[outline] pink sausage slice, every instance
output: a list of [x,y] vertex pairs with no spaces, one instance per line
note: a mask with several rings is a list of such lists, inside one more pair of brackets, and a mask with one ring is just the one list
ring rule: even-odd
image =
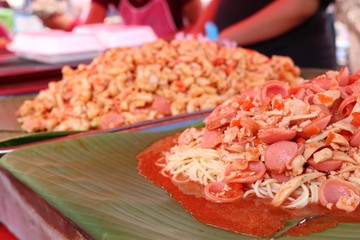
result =
[[122,116],[120,114],[116,113],[107,113],[109,114],[105,114],[101,119],[100,124],[101,129],[106,129],[118,127],[122,126],[124,124],[124,120]]
[[338,114],[342,116],[342,117],[346,117],[348,114],[353,108],[357,101],[358,95],[353,94],[342,101],[338,109]]
[[319,197],[320,203],[324,206],[325,206],[329,203],[333,203],[334,204],[339,200],[341,196],[350,197],[351,195],[350,191],[351,192],[352,190],[355,194],[360,195],[360,194],[359,190],[348,182],[342,180],[336,179],[329,179],[322,183],[322,184],[319,189]]
[[288,89],[286,85],[282,82],[277,80],[271,80],[273,81],[269,81],[265,82],[261,90],[261,97],[263,101],[268,98],[270,98],[274,96],[279,94],[284,98],[288,96]]
[[316,125],[321,131],[325,129],[330,121],[332,116],[333,115],[325,115],[321,117],[320,117],[312,122],[312,124]]
[[200,142],[201,147],[206,148],[213,148],[218,145],[221,141],[222,134],[220,131],[216,130],[206,130],[203,136],[202,137],[201,144]]
[[290,180],[290,177],[285,175],[284,173],[278,173],[280,174],[274,173],[270,173],[271,178],[278,180],[280,182],[286,182]]
[[273,173],[282,173],[285,171],[286,165],[289,162],[297,155],[298,151],[298,147],[297,143],[289,141],[281,141],[272,144],[266,149],[265,154],[265,165],[268,170]]
[[166,115],[170,115],[171,113],[170,105],[169,100],[162,96],[156,96],[154,99],[152,106],[156,111],[162,114]]
[[337,170],[341,168],[343,162],[340,160],[334,160],[332,159],[316,163],[315,163],[313,159],[309,159],[311,160],[308,160],[309,165],[313,167],[315,169],[322,172],[328,172]]
[[350,145],[354,147],[356,147],[360,146],[360,128],[358,128],[351,138],[350,141]]
[[255,122],[255,121],[248,117],[243,116],[243,118],[242,116],[240,120],[241,122],[241,126],[248,130],[254,135],[258,132],[260,128],[259,124]]
[[227,181],[230,183],[253,183],[262,178],[266,171],[266,167],[265,166],[262,162],[258,161],[253,161],[249,162],[248,167],[244,170],[238,171],[234,171],[235,175],[231,175],[231,172],[229,171],[226,173],[230,176]]
[[325,75],[321,75],[317,77],[316,77],[311,80],[311,82],[313,85],[311,87],[312,90],[315,90],[315,92],[321,92],[327,90],[329,90],[331,86],[330,83],[331,79]]
[[[359,82],[358,79],[350,85],[342,86],[339,87],[340,93],[341,98],[345,99],[354,94],[358,94],[360,91],[360,80]],[[351,78],[350,81],[351,83]]]
[[237,113],[235,112],[230,112],[228,113],[227,113],[216,116],[211,117],[206,120],[206,129],[211,130],[212,130],[228,125],[232,119],[236,116]]
[[233,202],[241,198],[243,195],[242,185],[240,184],[229,184],[222,182],[213,182],[204,187],[204,196],[208,201],[217,202]]
[[304,100],[305,96],[306,96],[306,92],[304,88],[300,89],[294,96],[296,98],[302,100]]
[[258,133],[258,138],[263,142],[267,144],[272,144],[276,142],[287,140],[291,140],[296,136],[297,132],[298,131],[294,130],[283,128],[268,128],[270,129],[266,129],[263,131]]
[[338,77],[337,75],[337,80],[340,86],[345,86],[349,84],[350,77],[350,73],[348,68],[347,67],[343,67],[340,71]]
[[[329,123],[331,119],[332,115],[325,115],[318,118],[308,125],[303,128],[301,132],[298,133],[298,136],[307,139],[309,138],[313,135],[311,134],[315,134],[319,133],[326,128]],[[315,131],[314,133],[313,129],[317,129],[316,133]]]

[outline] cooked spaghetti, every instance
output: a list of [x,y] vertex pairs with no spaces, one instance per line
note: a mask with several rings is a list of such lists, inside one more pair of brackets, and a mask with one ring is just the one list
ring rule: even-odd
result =
[[336,208],[351,212],[359,206],[360,198],[360,71],[350,74],[347,68],[343,68],[340,72],[330,71],[309,81],[304,81],[297,86],[291,87],[286,83],[278,81],[268,81],[255,93],[235,97],[225,102],[214,110],[205,120],[205,127],[200,129],[190,128],[181,133],[175,145],[158,164],[162,167],[162,174],[169,177],[172,181],[195,182],[203,186],[202,196],[210,201],[217,202],[239,201],[250,196],[271,200],[272,206],[288,208],[302,208],[309,204],[320,204],[330,209]]

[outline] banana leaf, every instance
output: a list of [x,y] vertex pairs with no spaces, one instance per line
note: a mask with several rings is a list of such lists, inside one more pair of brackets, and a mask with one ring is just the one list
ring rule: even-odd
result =
[[[56,138],[62,137],[78,133],[80,133],[80,131],[59,131],[55,132],[47,132],[31,133],[25,134],[27,133],[22,133],[20,136],[18,132],[15,132],[13,136],[12,137],[12,132],[8,132],[8,133],[10,137],[8,138],[2,139],[0,142],[0,148],[15,146],[46,140]],[[0,133],[4,133],[4,137],[6,132],[1,132],[0,130]]]
[[10,131],[21,131],[20,125],[18,124],[16,116],[16,112],[20,107],[24,101],[28,99],[31,99],[36,95],[32,94],[27,94],[23,95],[6,96],[0,96],[0,116],[1,121],[0,130],[5,131],[5,130]]
[[[168,128],[173,128],[173,123],[178,127],[182,126],[186,126],[190,124],[194,124],[194,127],[199,127],[203,126],[203,119],[205,115],[209,114],[210,110],[205,110],[205,111],[190,113],[192,114],[185,114],[154,120],[139,123],[121,127],[109,129],[89,131],[59,131],[49,132],[27,133],[16,131],[12,131],[0,130],[0,155],[1,155],[2,148],[9,148],[37,142],[66,137],[72,135],[76,135],[73,137],[79,137],[79,135],[83,136],[88,135],[92,135],[111,132],[132,131],[152,131],[165,130]],[[2,135],[4,139],[1,139]]]
[[14,137],[21,136],[25,134],[25,132],[21,130],[20,126],[17,121],[16,115],[16,112],[24,101],[28,99],[34,98],[34,94],[27,94],[25,95],[4,96],[0,96],[0,140],[5,139],[13,138]]
[[[53,206],[96,239],[254,239],[254,238],[209,226],[198,222],[189,214],[162,189],[154,185],[138,174],[137,167],[136,155],[152,143],[179,130],[179,129],[157,132],[133,132],[111,133],[83,137],[43,144],[21,149],[5,155],[0,160],[0,166],[6,169],[40,195]],[[302,237],[281,237],[281,239],[358,239],[360,235],[359,224],[341,224],[336,228]]]

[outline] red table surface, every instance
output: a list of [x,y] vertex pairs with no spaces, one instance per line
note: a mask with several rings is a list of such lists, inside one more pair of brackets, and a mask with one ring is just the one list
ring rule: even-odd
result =
[[21,58],[14,54],[8,51],[0,46],[0,95],[5,95],[18,94],[32,92],[36,92],[43,89],[47,88],[48,82],[53,81],[57,81],[62,78],[62,74],[61,70],[64,65],[67,65],[75,69],[79,64],[88,64],[91,60],[87,60],[72,62],[64,63],[50,64],[42,63]]
[[0,239],[3,240],[17,240],[17,239],[4,225],[0,223]]

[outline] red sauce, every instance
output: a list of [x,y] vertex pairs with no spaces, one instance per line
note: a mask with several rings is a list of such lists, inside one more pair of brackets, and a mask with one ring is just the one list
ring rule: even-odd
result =
[[[194,218],[203,223],[236,232],[246,234],[264,237],[271,236],[282,228],[286,220],[299,219],[310,216],[319,215],[323,216],[305,222],[305,223],[292,228],[286,232],[287,235],[300,236],[334,227],[340,222],[360,222],[360,208],[351,213],[340,210],[330,210],[320,205],[310,205],[301,209],[290,209],[276,208],[269,204],[269,200],[266,200],[253,197],[230,203],[216,203],[208,201],[204,198],[193,195],[186,194],[175,185],[174,185],[170,179],[160,174],[161,168],[154,163],[159,159],[163,157],[163,152],[168,150],[174,145],[178,135],[173,135],[157,142],[150,146],[137,156],[139,173],[155,184],[160,186],[166,191],[188,211]],[[198,189],[196,184],[187,188],[188,191],[196,192]]]

